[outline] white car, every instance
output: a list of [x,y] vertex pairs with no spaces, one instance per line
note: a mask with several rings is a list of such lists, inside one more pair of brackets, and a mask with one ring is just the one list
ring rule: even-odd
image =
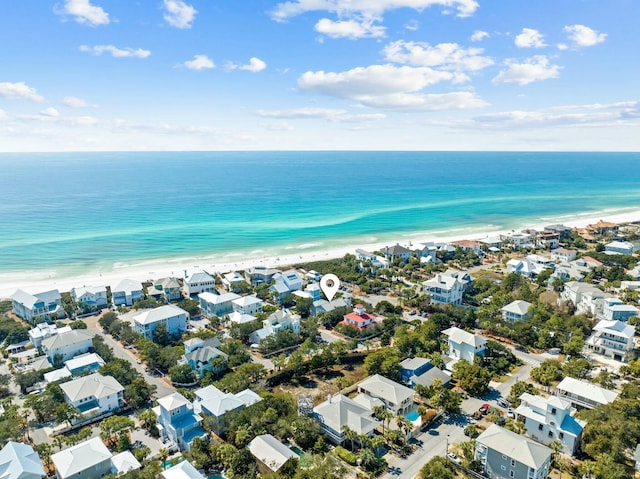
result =
[[456,454],[449,452],[448,451],[447,456],[450,460],[454,462],[459,463],[461,462],[459,457]]
[[515,418],[515,415],[512,409],[510,408],[508,408],[507,413],[507,417],[510,418]]

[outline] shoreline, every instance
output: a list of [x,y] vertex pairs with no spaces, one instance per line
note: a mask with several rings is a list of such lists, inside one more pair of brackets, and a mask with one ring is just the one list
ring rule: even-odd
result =
[[[211,273],[225,273],[236,270],[241,270],[254,266],[266,266],[280,268],[294,264],[339,258],[358,249],[373,251],[398,243],[406,245],[410,243],[420,243],[432,241],[447,242],[464,239],[478,240],[507,233],[514,230],[529,229],[542,230],[546,225],[560,223],[573,227],[584,227],[589,224],[602,220],[618,223],[628,223],[640,221],[640,208],[620,213],[621,208],[610,209],[619,213],[607,214],[607,210],[598,212],[585,212],[569,213],[548,218],[545,223],[531,224],[520,224],[516,227],[508,228],[497,226],[493,229],[489,229],[492,225],[486,225],[486,229],[480,231],[473,227],[456,227],[446,230],[396,233],[394,239],[387,241],[371,238],[372,242],[363,244],[338,245],[314,250],[314,243],[301,244],[296,247],[288,246],[280,250],[280,255],[277,250],[269,251],[257,250],[247,253],[224,253],[191,257],[154,259],[137,261],[131,264],[120,262],[112,263],[110,271],[101,271],[99,266],[95,266],[85,273],[55,277],[55,273],[46,269],[34,271],[10,272],[0,272],[0,298],[9,298],[18,288],[33,293],[56,289],[61,292],[69,291],[72,287],[106,285],[113,286],[122,279],[127,278],[143,281],[170,276],[181,278],[198,270],[203,269]],[[237,255],[239,262],[228,258]],[[263,255],[255,253],[267,253]]]

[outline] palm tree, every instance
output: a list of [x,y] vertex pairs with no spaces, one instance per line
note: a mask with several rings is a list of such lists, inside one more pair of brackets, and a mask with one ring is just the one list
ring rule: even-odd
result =
[[559,460],[560,452],[561,452],[563,448],[563,444],[558,440],[553,440],[549,445],[553,452],[552,455],[552,462],[556,467],[557,465]]
[[370,439],[368,435],[364,434],[357,434],[357,439],[361,449],[365,449],[370,443]]
[[159,459],[161,462],[163,470],[167,469],[166,468],[166,461],[168,457],[169,453],[167,449],[163,447],[159,450],[158,455]]
[[384,425],[386,423],[388,429],[390,421],[393,417],[393,414],[389,411],[388,410],[383,408],[379,416],[380,418],[383,422],[383,435],[384,433]]
[[357,433],[351,429],[348,425],[344,424],[341,428],[344,438],[350,442],[352,452],[354,452],[354,442],[357,437]]
[[402,430],[406,437],[409,432],[412,429],[413,425],[408,419],[401,415],[396,416],[396,423],[398,427]]
[[380,448],[385,445],[386,442],[384,437],[380,435],[376,435],[370,439],[370,443],[369,444],[372,449],[376,454],[376,455],[380,452],[379,449]]
[[375,462],[376,458],[376,457],[372,450],[368,449],[363,449],[360,454],[360,456],[361,464],[366,467],[367,466]]

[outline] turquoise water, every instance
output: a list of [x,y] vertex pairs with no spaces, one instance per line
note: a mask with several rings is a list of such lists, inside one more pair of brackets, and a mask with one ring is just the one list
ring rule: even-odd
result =
[[45,271],[56,276],[70,276],[89,271],[104,271],[149,260],[207,257],[213,263],[327,249],[341,246],[417,238],[468,234],[474,231],[496,230],[573,219],[576,213],[608,215],[640,208],[640,153],[296,152],[166,152],[148,153],[0,154],[0,273]]
[[420,417],[417,411],[415,410],[405,415],[405,418],[413,422],[417,420]]
[[212,475],[208,476],[208,479],[228,479],[223,476],[219,475]]

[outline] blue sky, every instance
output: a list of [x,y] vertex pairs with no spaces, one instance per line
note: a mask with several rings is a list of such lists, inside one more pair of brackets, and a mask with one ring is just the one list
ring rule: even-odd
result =
[[290,0],[283,2],[259,0],[2,0],[0,8],[0,151],[361,149],[408,150],[640,150],[640,71],[637,20],[640,16],[639,0]]

